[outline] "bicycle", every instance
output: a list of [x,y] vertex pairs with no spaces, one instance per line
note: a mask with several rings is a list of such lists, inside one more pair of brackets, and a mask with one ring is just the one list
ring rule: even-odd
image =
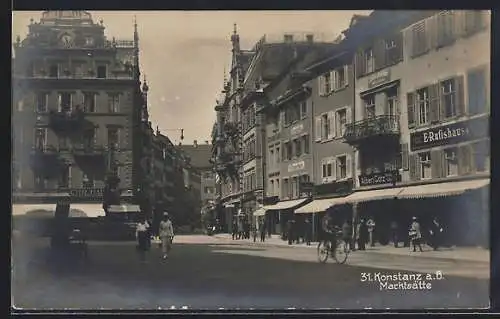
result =
[[[348,243],[343,240],[337,240],[337,245],[334,251],[331,246],[332,245],[331,241],[327,240],[322,240],[324,241],[320,241],[317,248],[318,258],[321,263],[326,263],[326,262],[331,254],[333,257],[338,264],[344,264],[347,260],[350,250]],[[341,237],[336,237],[339,238]]]

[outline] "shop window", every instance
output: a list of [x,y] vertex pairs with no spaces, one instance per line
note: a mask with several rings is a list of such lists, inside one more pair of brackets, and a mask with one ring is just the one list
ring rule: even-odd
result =
[[421,169],[421,174],[420,179],[429,179],[432,177],[431,170],[431,159],[430,152],[419,153]]
[[454,176],[458,175],[458,168],[457,149],[455,148],[449,148],[444,151],[445,153],[445,162],[446,176]]

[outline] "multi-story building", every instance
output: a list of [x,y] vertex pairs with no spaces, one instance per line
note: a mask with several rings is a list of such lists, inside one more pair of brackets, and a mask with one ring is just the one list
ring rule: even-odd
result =
[[[321,215],[335,204],[338,197],[345,196],[353,190],[353,148],[344,142],[343,136],[348,124],[352,122],[352,107],[354,103],[354,72],[352,62],[352,55],[349,51],[345,51],[345,46],[341,42],[328,57],[309,66],[305,69],[310,80],[305,84],[312,89],[312,93],[307,102],[311,108],[310,127],[309,131],[312,137],[312,177],[314,201],[296,210],[295,213],[310,219],[313,237],[319,232]],[[337,205],[336,213],[332,215],[337,224],[341,224],[344,219],[350,217],[351,210],[344,205],[341,211]]]
[[[139,87],[137,27],[135,31],[135,41],[108,40],[105,36],[103,22],[95,23],[90,14],[84,11],[45,11],[39,23],[31,22],[28,35],[23,41],[18,36],[14,47],[15,53],[13,81],[13,130],[14,201],[27,203],[31,201],[49,203],[53,206],[62,196],[73,204],[82,203],[96,203],[92,206],[78,206],[89,215],[102,213],[103,190],[107,176],[117,176],[122,200],[130,199],[133,189],[133,146],[132,131]],[[14,205],[14,214],[19,210],[34,209],[26,205]]]
[[267,187],[266,192],[268,197],[276,197],[279,201],[272,205],[265,205],[262,210],[258,210],[255,214],[263,214],[263,209],[268,219],[271,231],[281,232],[286,221],[293,216],[293,210],[309,200],[312,190],[304,187],[313,180],[314,171],[313,140],[312,135],[314,124],[313,110],[314,106],[311,97],[314,89],[307,83],[311,75],[305,71],[305,67],[332,50],[336,45],[333,41],[329,43],[317,43],[304,46],[296,46],[294,55],[296,56],[289,66],[282,70],[280,77],[263,90],[269,101],[262,110],[266,117],[266,141],[265,150],[267,154],[265,170]]
[[[386,241],[390,222],[396,220],[405,231],[413,216],[418,216],[425,227],[435,216],[448,228],[447,241],[454,244],[487,244],[487,195],[489,180],[489,108],[490,24],[489,13],[482,11],[454,11],[423,12],[409,16],[399,24],[388,24],[358,47],[356,59],[355,106],[352,111],[354,122],[348,126],[344,136],[347,143],[356,146],[356,184],[357,192],[347,197],[347,201],[353,203],[356,215],[376,218],[379,240]],[[372,24],[384,24],[383,20],[373,19]]]
[[287,84],[282,84],[282,77],[287,75],[287,70],[303,57],[312,47],[325,48],[332,45],[333,38],[326,41],[311,34],[264,35],[251,51],[242,51],[239,46],[239,37],[235,30],[231,40],[233,44],[233,63],[231,71],[231,77],[226,86],[224,101],[219,109],[224,109],[224,115],[220,117],[227,122],[233,123],[239,135],[234,152],[239,165],[238,168],[239,180],[223,184],[221,200],[227,208],[225,219],[229,225],[233,214],[238,211],[245,215],[248,220],[253,222],[252,213],[266,202],[265,190],[267,186],[266,165],[266,157],[268,150],[265,131],[267,123],[265,113],[257,111],[279,96],[267,96],[271,91],[283,93],[286,89]]

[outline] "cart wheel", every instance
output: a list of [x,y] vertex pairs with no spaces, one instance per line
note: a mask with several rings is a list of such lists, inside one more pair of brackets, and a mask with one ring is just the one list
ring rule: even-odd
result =
[[320,241],[317,248],[318,258],[318,259],[321,263],[325,263],[327,261],[329,254],[330,248],[328,243],[327,245],[324,241]]

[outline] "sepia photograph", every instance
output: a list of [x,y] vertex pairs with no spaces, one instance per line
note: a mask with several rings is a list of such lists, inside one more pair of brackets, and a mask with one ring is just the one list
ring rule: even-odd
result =
[[481,309],[490,308],[490,99],[491,11],[482,10],[121,11],[12,11],[12,121],[11,310],[247,310]]

